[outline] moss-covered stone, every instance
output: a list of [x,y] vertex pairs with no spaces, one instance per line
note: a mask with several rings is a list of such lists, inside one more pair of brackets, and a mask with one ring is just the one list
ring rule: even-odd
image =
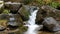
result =
[[24,22],[25,21],[29,19],[29,14],[30,14],[28,10],[25,9],[25,7],[23,7],[18,11],[21,16]]

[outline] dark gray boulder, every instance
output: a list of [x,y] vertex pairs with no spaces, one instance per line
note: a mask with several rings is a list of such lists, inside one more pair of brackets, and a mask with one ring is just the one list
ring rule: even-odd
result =
[[43,25],[50,31],[54,31],[52,32],[59,31],[60,30],[60,26],[56,20],[52,17],[47,17],[49,18],[44,18]]
[[40,25],[43,21],[45,17],[52,17],[59,21],[60,21],[60,10],[56,10],[58,9],[52,7],[48,5],[44,5],[40,7],[39,6],[39,11],[37,13],[36,20],[36,24]]

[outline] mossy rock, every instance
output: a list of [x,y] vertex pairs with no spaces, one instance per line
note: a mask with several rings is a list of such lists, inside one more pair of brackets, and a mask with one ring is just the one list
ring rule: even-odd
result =
[[21,16],[24,22],[25,21],[29,19],[29,17],[30,12],[29,11],[24,8],[26,7],[23,7],[18,11]]

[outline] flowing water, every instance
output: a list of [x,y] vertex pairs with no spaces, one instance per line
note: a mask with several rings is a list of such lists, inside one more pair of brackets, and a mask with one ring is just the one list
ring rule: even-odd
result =
[[37,34],[37,30],[39,29],[36,29],[40,27],[39,26],[35,24],[36,14],[38,10],[34,10],[29,17],[28,23],[30,24],[27,24],[28,28],[27,32],[24,33],[26,34]]

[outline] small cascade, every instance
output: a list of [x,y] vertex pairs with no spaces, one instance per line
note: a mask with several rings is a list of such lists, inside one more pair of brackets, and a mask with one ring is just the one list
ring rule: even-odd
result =
[[28,24],[25,26],[29,26],[28,27],[27,33],[26,31],[25,34],[37,34],[37,32],[40,27],[39,25],[35,24],[36,15],[38,10],[33,10],[35,11],[31,12],[31,15],[29,17]]
[[34,25],[35,24],[36,14],[38,10],[35,10],[34,13],[33,11],[29,17],[30,19],[29,18],[28,22],[30,25]]

